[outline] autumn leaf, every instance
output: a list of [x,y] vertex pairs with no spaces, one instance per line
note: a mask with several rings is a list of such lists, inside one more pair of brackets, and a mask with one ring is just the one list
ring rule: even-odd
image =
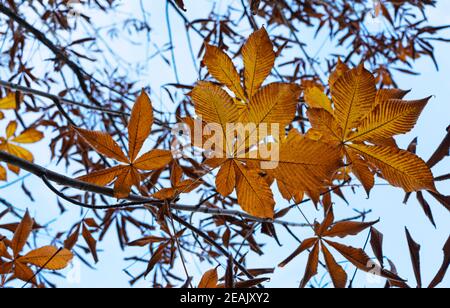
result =
[[28,211],[27,210],[21,222],[18,226],[14,234],[11,244],[11,249],[13,250],[14,256],[15,257],[17,257],[20,253],[26,244],[29,237],[33,229],[34,221],[30,216]]
[[[215,150],[223,159],[208,159],[205,163],[212,168],[219,169],[216,180],[217,191],[227,197],[236,189],[239,205],[249,214],[264,218],[273,218],[275,204],[270,186],[261,176],[260,167],[265,163],[273,163],[275,170],[268,170],[267,175],[278,180],[280,186],[285,186],[285,194],[289,200],[306,192],[317,201],[321,191],[331,182],[333,173],[341,166],[341,157],[336,149],[319,141],[315,142],[303,137],[298,131],[292,129],[287,140],[282,130],[278,136],[270,128],[265,135],[260,132],[255,141],[250,135],[265,125],[277,125],[283,129],[292,123],[295,117],[301,91],[301,87],[293,83],[273,83],[262,86],[274,65],[275,55],[272,44],[264,28],[255,32],[244,45],[243,52],[245,78],[243,88],[239,75],[234,67],[230,58],[216,47],[208,46],[204,60],[210,72],[221,84],[235,94],[245,104],[242,108],[222,87],[208,82],[199,82],[190,94],[195,106],[196,114],[208,125],[219,125],[222,129],[222,139],[227,143]],[[268,136],[274,137],[275,141],[266,145],[269,147],[279,148],[280,157],[268,159],[256,155],[256,158],[249,155],[251,148]],[[228,131],[228,125],[240,122],[256,126],[250,133],[235,139],[231,138],[232,134]],[[245,88],[246,98],[242,98],[242,89]],[[328,157],[319,154],[328,152]]]
[[218,276],[217,269],[213,269],[206,272],[203,276],[199,284],[198,288],[203,289],[212,289],[217,288],[218,282]]
[[375,79],[371,73],[364,69],[363,65],[351,70],[340,62],[337,69],[330,78],[330,85],[332,97],[333,111],[328,110],[328,105],[322,102],[327,99],[316,92],[310,103],[311,107],[308,112],[314,134],[310,133],[314,140],[319,140],[343,148],[342,154],[351,165],[351,170],[362,183],[368,194],[374,186],[374,175],[378,174],[394,186],[403,188],[407,192],[425,190],[436,191],[432,172],[425,162],[414,154],[399,149],[395,143],[394,136],[407,133],[413,129],[421,113],[429,101],[429,98],[417,101],[404,101],[403,97],[409,92],[395,89],[382,89],[377,91]]
[[73,258],[73,254],[69,250],[65,249],[60,250],[53,246],[44,246],[46,247],[39,248],[28,253],[24,256],[17,259],[17,262],[34,265],[40,268],[51,270],[61,270],[67,267],[69,263]]
[[[8,95],[0,99],[0,110],[9,110],[16,109],[17,107],[16,98],[16,94],[14,93],[9,93]],[[3,112],[0,111],[0,120],[5,118],[3,117],[5,117]]]
[[[8,153],[30,162],[34,162],[34,157],[32,153],[26,149],[19,145],[23,144],[30,144],[35,143],[43,139],[44,135],[36,129],[32,128],[26,130],[17,135],[17,131],[18,125],[16,121],[12,121],[7,125],[5,133],[5,137],[0,137],[0,150]],[[8,164],[8,169],[14,173],[19,174],[20,168],[14,165]],[[0,180],[6,180],[6,173],[2,166],[0,173]]]
[[186,11],[185,5],[184,4],[184,0],[174,0],[178,7],[184,11]]
[[343,268],[337,263],[334,257],[328,248],[327,245],[333,248],[337,251],[346,259],[358,268],[364,271],[376,274],[393,281],[403,281],[400,277],[374,264],[363,250],[347,246],[328,240],[329,237],[338,237],[345,238],[349,236],[357,235],[367,229],[371,227],[378,222],[368,222],[370,223],[347,221],[334,223],[334,212],[330,208],[324,220],[321,224],[316,224],[315,228],[316,237],[305,240],[295,252],[279,265],[284,267],[295,258],[302,253],[312,248],[309,257],[308,265],[301,286],[305,287],[310,280],[317,274],[317,264],[319,257],[320,249],[325,259],[326,266],[329,272],[335,288],[345,288],[347,281],[347,275]]
[[160,150],[156,149],[146,153],[139,157],[138,156],[146,140],[150,135],[153,122],[153,110],[150,99],[146,93],[142,91],[141,95],[138,97],[132,110],[130,121],[128,127],[129,136],[128,157],[110,135],[101,132],[91,131],[79,128],[75,128],[78,134],[91,146],[100,154],[124,164],[110,168],[93,172],[85,176],[80,177],[79,180],[100,186],[104,186],[114,182],[114,192],[116,197],[120,199],[128,197],[131,191],[132,186],[139,188],[142,179],[142,175],[139,170],[146,171],[150,171],[162,169],[172,161],[172,155],[170,151]]
[[247,95],[251,99],[257,92],[272,70],[276,58],[272,43],[265,28],[262,28],[251,35],[242,49],[242,55],[244,63],[245,86]]

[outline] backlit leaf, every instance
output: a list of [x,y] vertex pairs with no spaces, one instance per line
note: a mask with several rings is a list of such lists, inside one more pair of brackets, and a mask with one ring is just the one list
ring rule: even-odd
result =
[[275,60],[275,54],[272,43],[265,28],[262,28],[252,34],[242,49],[242,54],[244,62],[245,87],[249,98],[251,99],[257,92],[270,73],[273,68]]
[[19,262],[27,264],[31,264],[45,269],[52,270],[60,270],[66,268],[71,260],[73,259],[73,255],[68,249],[63,249],[59,251],[56,247],[52,246],[46,246],[41,248],[34,250],[28,253],[24,256],[19,258],[18,261]]
[[241,79],[232,61],[229,56],[225,54],[222,50],[217,47],[210,45],[206,45],[206,52],[203,61],[211,74],[216,80],[225,85],[233,92],[235,93],[236,97],[244,101],[246,96],[245,97],[244,91],[241,84]]
[[141,94],[137,99],[132,110],[130,121],[128,126],[129,140],[129,159],[133,162],[139,153],[144,143],[150,134],[153,122],[153,110],[152,105],[150,99],[146,93],[143,90]]

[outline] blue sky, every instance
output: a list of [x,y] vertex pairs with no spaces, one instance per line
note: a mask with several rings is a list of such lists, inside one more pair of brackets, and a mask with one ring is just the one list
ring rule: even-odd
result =
[[[416,201],[412,200],[407,206],[402,204],[404,193],[399,189],[382,186],[375,188],[369,201],[361,188],[354,194],[349,190],[347,194],[350,206],[336,198],[336,207],[337,219],[354,215],[353,208],[360,210],[372,209],[371,220],[382,219],[377,227],[385,236],[385,254],[395,262],[401,275],[409,280],[414,286],[414,276],[409,257],[404,230],[405,226],[410,229],[415,240],[422,245],[422,266],[424,285],[432,280],[442,261],[442,248],[449,235],[449,214],[441,205],[429,198],[438,226],[438,231],[431,225]],[[449,125],[450,99],[450,60],[448,56],[450,46],[443,44],[436,44],[436,55],[441,69],[437,72],[432,62],[428,59],[419,59],[415,64],[414,70],[423,73],[419,76],[407,76],[399,74],[396,78],[401,89],[413,89],[408,98],[413,99],[434,96],[413,132],[397,139],[404,149],[415,136],[419,137],[418,154],[427,160],[444,137],[445,129]],[[143,86],[151,86],[153,90],[152,97],[155,107],[161,110],[173,110],[174,107],[162,90],[163,85],[175,82],[174,75],[170,67],[158,57],[147,62],[148,56],[154,52],[154,44],[161,45],[168,43],[164,12],[164,1],[144,1],[151,15],[149,16],[153,29],[151,42],[145,42],[140,46],[119,41],[114,44],[114,49],[126,59],[144,63],[146,73],[138,77]],[[110,232],[103,242],[99,244],[100,254],[100,261],[95,270],[75,264],[75,270],[66,270],[70,277],[74,272],[79,279],[56,279],[61,287],[128,287],[128,276],[121,270],[131,264],[123,260],[126,256],[143,254],[143,249],[132,249],[125,253],[120,251],[114,232]],[[28,208],[42,222],[50,222],[57,217],[58,221],[52,225],[53,231],[58,230],[58,226],[66,226],[78,219],[80,210],[76,208],[69,211],[60,218],[56,202],[56,197],[46,189],[38,179],[28,176],[25,180],[28,187],[32,187],[37,200],[34,204],[21,194],[9,199],[22,209]],[[187,46],[183,23],[173,13],[172,24],[176,58],[182,84],[193,84],[198,78],[197,67],[193,65],[190,55],[186,52]],[[249,255],[249,267],[272,267],[277,264],[297,248],[297,244],[280,227],[279,231],[283,246],[279,247],[274,241],[264,236],[260,238],[267,243],[265,256]],[[284,269],[277,269],[267,287],[297,286],[301,280],[306,262],[306,255],[298,258]],[[429,11],[429,19],[432,24],[448,24],[448,13],[450,9],[450,1],[440,0],[437,8]],[[203,17],[212,5],[213,0],[187,0],[189,18]],[[48,161],[48,150],[45,143],[34,147],[37,162],[52,169],[67,172],[63,168],[55,166]],[[203,264],[198,260],[188,258],[190,274],[195,276],[197,281],[202,272],[214,266]],[[300,31],[301,38],[309,43],[310,52],[314,54],[323,43],[323,39],[315,39],[310,31]],[[384,281],[374,281],[365,274],[359,272],[355,285],[374,287],[384,285]],[[138,11],[139,0],[128,0],[120,10],[124,13]],[[342,242],[357,247],[363,247],[367,234],[362,235]],[[0,190],[1,196],[7,197],[18,192],[20,183]],[[312,220],[320,215],[311,204],[303,206],[306,216]],[[448,160],[438,165],[433,171],[438,175],[448,173]],[[115,16],[99,16],[97,21],[106,25],[111,23]],[[293,211],[287,220],[304,222],[298,211]],[[312,235],[309,229],[295,231],[301,239]],[[217,9],[222,9],[229,3],[237,3],[236,0],[218,1]],[[440,191],[444,194],[450,194],[448,185],[439,184]],[[333,45],[328,44],[321,52],[328,53],[335,49]],[[131,272],[138,273],[143,269],[142,265],[129,268]],[[194,34],[194,51],[202,43]],[[277,198],[279,209],[287,205],[281,198]],[[184,203],[195,203],[194,197],[185,197]],[[50,68],[42,63],[37,69],[44,71]],[[450,280],[447,276],[442,286],[450,287]],[[146,287],[150,283],[142,280],[137,286]],[[350,274],[354,273],[352,267],[344,263]],[[243,33],[247,33],[249,29],[242,29]],[[177,265],[182,276],[181,266]],[[89,10],[83,12],[89,15]],[[80,37],[84,36],[80,30]]]

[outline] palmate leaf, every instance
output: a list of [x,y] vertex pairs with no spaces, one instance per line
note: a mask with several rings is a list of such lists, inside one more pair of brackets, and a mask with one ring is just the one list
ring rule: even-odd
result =
[[361,182],[368,194],[374,186],[374,174],[379,174],[394,186],[403,188],[407,192],[425,189],[436,191],[431,171],[420,158],[415,155],[399,149],[393,137],[400,134],[404,134],[413,129],[421,113],[429,101],[429,98],[417,101],[405,101],[401,100],[409,92],[395,89],[384,89],[376,91],[375,80],[371,73],[365,70],[362,65],[350,71],[344,64],[340,63],[337,69],[330,78],[330,85],[334,107],[334,112],[330,112],[324,107],[319,104],[314,104],[314,108],[308,109],[308,115],[313,129],[308,134],[309,138],[322,141],[343,148],[342,154],[350,165],[350,169]]
[[139,157],[138,156],[146,140],[150,135],[153,122],[153,110],[150,99],[143,90],[133,106],[130,121],[128,126],[129,138],[128,158],[124,152],[114,139],[107,133],[87,130],[79,128],[74,128],[77,133],[91,146],[100,154],[124,164],[122,165],[98,171],[92,173],[78,178],[80,180],[97,185],[104,186],[114,182],[114,196],[120,199],[128,197],[131,191],[132,185],[140,189],[141,177],[139,170],[148,171],[159,170],[163,168],[171,162],[173,158],[170,151],[156,149],[148,152]]
[[[35,143],[43,139],[44,137],[43,133],[33,128],[28,129],[24,131],[17,136],[16,134],[18,126],[17,121],[12,121],[8,123],[5,132],[6,138],[2,138],[4,142],[0,142],[0,150],[7,152],[10,154],[30,162],[34,162],[34,157],[32,153],[28,150],[19,145],[24,144],[28,144]],[[8,169],[16,174],[20,174],[20,168],[14,165],[8,164]],[[2,167],[0,171],[0,180],[6,180],[7,176],[6,174],[6,170]]]

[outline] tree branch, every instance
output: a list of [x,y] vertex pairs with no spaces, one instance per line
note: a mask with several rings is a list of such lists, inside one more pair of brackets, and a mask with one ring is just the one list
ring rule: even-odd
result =
[[[16,166],[31,173],[36,176],[44,180],[51,181],[59,185],[65,186],[87,192],[94,193],[114,198],[114,190],[106,187],[102,187],[74,179],[52,171],[40,166],[17,157],[6,152],[0,150],[0,161]],[[242,219],[264,223],[270,223],[295,227],[309,227],[309,225],[278,220],[264,219],[252,216],[237,210],[229,210],[217,208],[211,208],[204,206],[199,206],[182,205],[172,204],[171,209],[187,212],[207,214],[217,216],[225,216],[238,217]],[[163,206],[165,202],[147,197],[135,195],[130,195],[125,199],[133,203],[113,206],[97,207],[84,206],[95,209],[120,208],[142,205],[151,205],[159,208]]]

